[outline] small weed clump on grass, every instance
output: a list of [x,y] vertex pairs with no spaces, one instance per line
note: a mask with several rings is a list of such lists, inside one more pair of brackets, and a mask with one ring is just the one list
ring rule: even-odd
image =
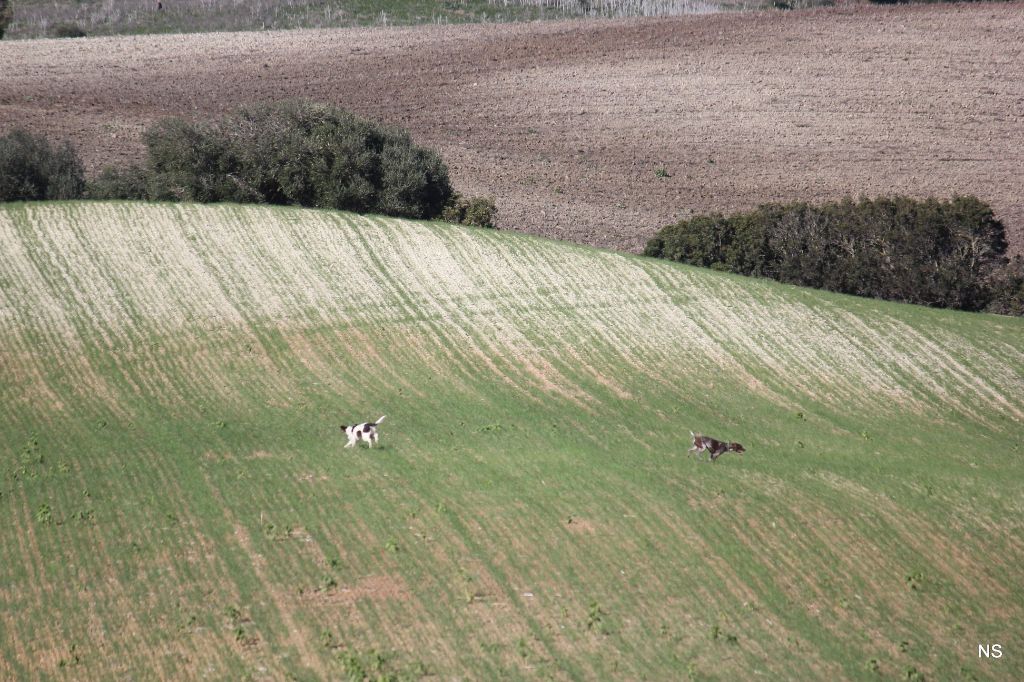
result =
[[53,518],[53,513],[49,504],[43,503],[37,509],[35,517],[37,522],[46,525],[52,524]]
[[904,679],[910,682],[925,682],[926,679],[923,673],[919,672],[916,667],[909,667],[905,669],[904,675]]
[[69,656],[60,658],[58,662],[58,667],[62,669],[75,666],[81,663],[81,658],[78,652],[77,644],[71,644],[68,655]]
[[586,629],[589,631],[595,631],[603,635],[608,634],[608,630],[606,620],[607,614],[595,599],[589,605],[586,623]]

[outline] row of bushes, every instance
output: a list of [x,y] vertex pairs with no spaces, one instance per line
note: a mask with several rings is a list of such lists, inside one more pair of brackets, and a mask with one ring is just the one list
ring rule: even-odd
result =
[[3,39],[7,29],[13,18],[13,13],[10,0],[0,0],[0,39]]
[[413,218],[459,217],[459,221],[492,228],[495,211],[493,199],[464,199],[451,188],[447,167],[436,152],[414,145],[406,132],[377,124],[330,106],[300,102],[248,106],[215,122],[193,123],[175,117],[158,121],[143,134],[148,156],[144,167],[106,168],[89,183],[84,182],[81,164],[69,144],[54,149],[46,140],[17,130],[0,140],[0,200],[94,198],[279,204],[326,208]]
[[1004,228],[987,204],[974,197],[956,197],[948,201],[899,197],[847,200],[815,206],[805,203],[763,205],[754,211],[726,216],[720,214],[695,217],[663,228],[646,246],[646,255],[837,292],[963,310],[986,310],[1008,314],[1024,314],[1024,267],[1018,258],[1011,262],[1006,258],[1007,242]]
[[54,148],[46,139],[16,129],[0,139],[0,201],[21,200],[70,199],[80,198],[87,191],[83,167],[73,147],[67,142]]

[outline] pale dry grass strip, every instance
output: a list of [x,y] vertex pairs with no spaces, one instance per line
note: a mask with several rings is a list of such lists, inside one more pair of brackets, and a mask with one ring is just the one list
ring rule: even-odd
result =
[[367,269],[375,274],[387,294],[384,298],[398,304],[400,317],[413,321],[412,328],[422,341],[416,344],[416,351],[426,362],[426,367],[438,372],[459,392],[470,392],[476,366],[481,364],[496,378],[504,383],[513,391],[516,387],[515,382],[500,369],[494,357],[480,349],[469,330],[445,317],[446,310],[439,310],[417,296],[415,287],[410,291],[408,279],[413,275],[406,271],[411,268],[415,271],[420,266],[416,263],[407,266],[406,259],[398,254],[394,244],[404,244],[404,239],[395,233],[401,227],[389,224],[382,229],[378,222],[366,217],[356,217],[367,260]]
[[[74,333],[80,341],[82,352],[79,362],[90,362],[89,356],[94,349],[117,366],[117,379],[121,379],[134,394],[142,393],[141,387],[118,357],[117,351],[129,345],[131,341],[124,328],[130,323],[117,294],[95,265],[89,248],[79,240],[72,225],[73,221],[87,219],[83,214],[65,214],[54,205],[33,204],[26,207],[27,221],[32,227],[37,242],[32,246],[36,257],[46,260],[49,279],[41,282],[42,286],[51,290],[54,298],[65,312],[64,318],[69,332]],[[124,414],[124,404],[112,398],[108,402],[116,413]]]
[[501,317],[495,306],[466,273],[471,264],[459,263],[449,245],[424,224],[400,221],[405,234],[391,244],[393,262],[392,275],[405,291],[424,308],[438,315],[459,332],[469,352],[481,359],[496,357],[515,357],[522,369],[520,376],[542,393],[556,394],[583,409],[589,409],[583,394],[535,350],[534,345],[518,328],[515,319],[501,325],[495,322]]
[[[11,361],[3,364],[3,371],[15,374],[13,388],[22,392],[22,400],[32,400],[37,396],[47,404],[55,407],[63,404],[56,391],[45,384],[44,375],[56,363],[62,368],[77,391],[88,395],[91,400],[98,400],[114,413],[124,413],[116,391],[92,366],[86,357],[86,349],[70,319],[71,312],[62,298],[62,292],[51,284],[35,265],[30,253],[39,250],[39,245],[24,242],[10,212],[0,210],[0,277],[5,283],[0,289],[3,305],[4,333],[15,343],[3,346]],[[22,372],[28,372],[27,382],[21,384]],[[42,344],[29,336],[42,338]]]
[[[646,363],[637,359],[637,352],[646,349],[654,337],[661,337],[662,325],[650,325],[648,312],[661,292],[653,292],[644,287],[643,276],[634,263],[614,254],[568,251],[554,260],[547,258],[548,243],[521,240],[508,259],[514,263],[519,277],[529,286],[509,297],[511,301],[522,300],[518,307],[524,323],[539,317],[541,329],[553,336],[551,348],[563,348],[559,335],[565,315],[579,314],[587,322],[573,330],[602,346],[602,353],[593,359],[604,363],[625,364],[642,373],[660,375],[652,372],[651,357]],[[581,353],[591,350],[592,345],[585,343],[576,347]]]
[[[905,404],[908,397],[879,373],[872,354],[863,352],[847,332],[833,324],[830,309],[789,301],[774,290],[759,291],[764,297],[753,302],[740,283],[734,283],[734,300],[740,313],[731,326],[739,336],[756,337],[761,352],[778,359],[773,369],[777,376],[797,385],[805,395],[834,406],[865,405],[895,397]],[[881,390],[887,386],[894,390]]]
[[[940,328],[925,330],[917,329],[911,339],[911,346],[923,348],[925,356],[939,351],[940,364],[960,385],[962,393],[975,399],[980,398],[993,411],[1008,415],[1017,422],[1024,418],[1024,352],[1019,351],[1004,359],[994,354],[985,346],[985,342],[966,344],[963,337]],[[913,343],[921,338],[927,339],[927,343]],[[974,367],[965,364],[968,355]],[[984,368],[980,373],[975,367]]]
[[[719,281],[708,278],[695,278],[679,287],[690,297],[685,305],[670,304],[666,312],[670,319],[683,324],[686,331],[685,338],[698,352],[710,356],[719,369],[714,375],[724,371],[725,376],[731,376],[751,391],[787,409],[797,409],[799,405],[771,385],[776,382],[787,387],[789,382],[778,382],[779,377],[764,373],[764,369],[774,364],[778,368],[777,361],[750,340],[751,332],[738,330],[733,326],[745,324],[730,308],[730,299],[723,296]],[[749,366],[752,358],[762,360],[752,366],[759,371],[756,375]],[[751,352],[737,352],[737,347]],[[741,296],[749,295],[740,291]]]
[[25,209],[28,223],[37,228],[36,235],[59,280],[52,282],[49,286],[60,287],[58,299],[65,301],[71,315],[77,316],[82,324],[89,329],[101,348],[112,349],[124,346],[128,340],[123,331],[134,326],[121,298],[95,262],[95,250],[98,245],[83,242],[73,224],[93,220],[102,226],[102,218],[91,211],[69,211],[62,206],[43,204],[28,204]]
[[913,327],[891,316],[871,316],[871,323],[852,313],[847,313],[842,316],[845,323],[870,345],[872,358],[875,364],[884,363],[905,374],[910,381],[909,388],[930,402],[984,424],[991,424],[990,416],[980,409],[979,402],[992,409],[1009,414],[1018,420],[1023,413],[1019,406],[1012,403],[956,360],[943,348]]
[[[624,364],[659,381],[666,380],[646,352],[650,334],[636,335],[638,330],[661,329],[662,325],[652,325],[646,300],[650,293],[634,283],[647,275],[620,255],[551,249],[549,243],[512,239],[501,243],[489,238],[465,239],[459,234],[447,238],[447,246],[463,264],[467,275],[480,292],[493,292],[491,299],[502,329],[528,329],[532,340],[529,344],[518,343],[511,351],[529,363],[531,357],[542,357],[548,351],[561,353],[570,348],[585,369],[589,366],[591,376],[600,379],[602,373],[594,367]],[[571,326],[575,339],[566,338],[570,326],[564,323],[565,315],[575,315],[585,320],[585,325]]]
[[379,283],[373,276],[357,235],[359,228],[344,215],[320,211],[302,211],[294,222],[284,223],[291,236],[288,252],[289,262],[304,260],[308,266],[304,271],[300,285],[307,288],[307,304],[325,310],[324,320],[330,323],[340,318],[362,323],[380,319],[397,320],[398,316],[393,302],[388,299]]
[[[78,204],[64,209],[70,216],[69,224],[76,240],[91,257],[91,265],[107,287],[97,292],[89,302],[93,306],[117,310],[128,319],[124,324],[113,323],[109,325],[118,338],[117,346],[107,349],[106,355],[115,362],[125,379],[134,383],[140,394],[159,396],[169,402],[184,403],[188,398],[188,392],[181,390],[173,375],[166,371],[162,346],[150,342],[154,335],[165,335],[169,329],[153,311],[154,303],[170,304],[179,317],[170,323],[179,329],[184,321],[180,316],[183,306],[161,287],[156,265],[149,256],[155,239],[148,231],[140,238],[130,230],[121,229],[122,223],[141,224],[141,220],[120,219],[115,210],[122,205],[102,204],[82,213],[79,209],[86,207]],[[104,300],[103,295],[109,292],[112,300]],[[135,362],[129,362],[129,355],[135,355]],[[160,235],[167,230],[152,231]],[[138,207],[132,213],[137,215]]]
[[[793,408],[792,393],[876,412],[884,402],[917,412],[936,405],[948,406],[982,422],[992,409],[1018,420],[1024,415],[1019,350],[980,350],[969,365],[956,359],[957,349],[976,347],[956,333],[935,329],[926,333],[883,314],[873,316],[795,302],[761,282],[742,282],[611,254],[418,223],[259,207],[104,204],[64,206],[26,208],[30,222],[45,226],[32,245],[22,244],[8,214],[0,218],[0,240],[6,248],[2,267],[18,281],[21,300],[1,299],[0,320],[17,329],[30,325],[53,330],[82,352],[85,347],[73,340],[85,331],[106,350],[133,392],[170,393],[179,402],[187,389],[167,378],[182,367],[138,344],[145,334],[189,332],[198,339],[216,329],[230,334],[262,320],[284,324],[328,325],[334,320],[371,325],[412,318],[450,339],[441,348],[451,367],[482,363],[510,386],[523,380],[539,393],[556,395],[586,409],[591,399],[546,353],[571,344],[585,374],[598,378],[603,364],[628,365],[657,381],[665,381],[658,365],[669,363],[728,375],[775,402]],[[190,376],[199,385],[219,361],[208,349]],[[25,249],[45,250],[49,273],[45,278],[32,268]],[[265,357],[267,389],[285,387]],[[560,323],[566,313],[584,322],[570,335]],[[44,399],[54,400],[36,373],[33,380]],[[985,379],[977,376],[977,365],[995,367]],[[125,358],[146,362],[144,377]],[[18,323],[13,306],[34,314]]]

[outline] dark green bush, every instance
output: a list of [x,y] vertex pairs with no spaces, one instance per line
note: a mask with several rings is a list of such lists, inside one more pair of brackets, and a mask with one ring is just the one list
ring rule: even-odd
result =
[[95,178],[87,184],[86,195],[92,199],[145,199],[149,197],[148,179],[145,170],[137,166],[129,166],[128,168],[122,169],[107,167]]
[[986,0],[868,0],[874,4],[892,5],[895,4],[928,4],[969,2],[981,2]]
[[452,223],[468,225],[486,228],[495,228],[494,221],[497,211],[494,199],[487,197],[473,197],[467,198],[455,192],[449,202],[445,207],[441,216],[443,220]]
[[147,169],[150,185],[150,199],[207,202],[225,201],[253,202],[264,198],[254,193],[243,194],[237,178],[238,164],[233,158],[227,141],[207,124],[193,124],[177,118],[168,118],[156,122],[144,133],[144,141],[148,149]]
[[56,38],[79,38],[86,37],[86,33],[79,25],[72,23],[61,23],[54,25],[51,31],[51,35]]
[[244,108],[214,123],[194,124],[178,119],[165,119],[152,126],[145,134],[148,156],[149,191],[152,198],[207,202],[224,201],[297,205],[331,208],[415,218],[430,218],[439,215],[452,194],[447,168],[436,152],[415,146],[406,132],[376,124],[330,106],[307,103],[288,102]]
[[66,142],[54,149],[44,137],[33,135],[22,130],[15,130],[0,139],[0,201],[59,199],[73,199],[82,197],[85,186],[83,168],[72,146]]
[[497,212],[497,208],[494,199],[489,197],[471,197],[469,201],[463,221],[464,224],[469,225],[486,228],[495,228],[494,222]]
[[3,39],[5,33],[7,28],[12,21],[13,15],[11,4],[8,0],[0,0],[0,39]]
[[[762,206],[753,211],[727,217],[720,215],[700,216],[665,227],[647,244],[647,255],[850,294],[969,310],[982,310],[994,299],[996,276],[1002,271],[1007,247],[1004,228],[986,204],[973,197],[956,197],[949,201],[890,198],[847,200],[817,206],[801,203]],[[1003,289],[1012,289],[1012,283],[1004,283]]]
[[992,279],[992,298],[984,310],[988,312],[1006,315],[1024,316],[1024,259],[1018,255],[1008,262],[1006,266],[995,273]]

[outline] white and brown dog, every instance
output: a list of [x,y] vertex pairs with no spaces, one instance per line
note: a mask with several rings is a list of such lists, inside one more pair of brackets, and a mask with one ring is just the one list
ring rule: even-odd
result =
[[719,456],[728,451],[732,451],[741,454],[746,450],[741,444],[734,442],[725,442],[706,436],[699,434],[695,434],[691,431],[690,433],[693,441],[693,446],[687,452],[695,452],[699,460],[701,452],[708,452],[710,461],[714,462]]
[[343,425],[339,428],[346,433],[348,440],[347,444],[343,447],[351,447],[357,444],[360,439],[368,443],[372,449],[374,443],[378,441],[378,431],[377,426],[386,418],[383,416],[373,423],[362,423],[349,426]]

